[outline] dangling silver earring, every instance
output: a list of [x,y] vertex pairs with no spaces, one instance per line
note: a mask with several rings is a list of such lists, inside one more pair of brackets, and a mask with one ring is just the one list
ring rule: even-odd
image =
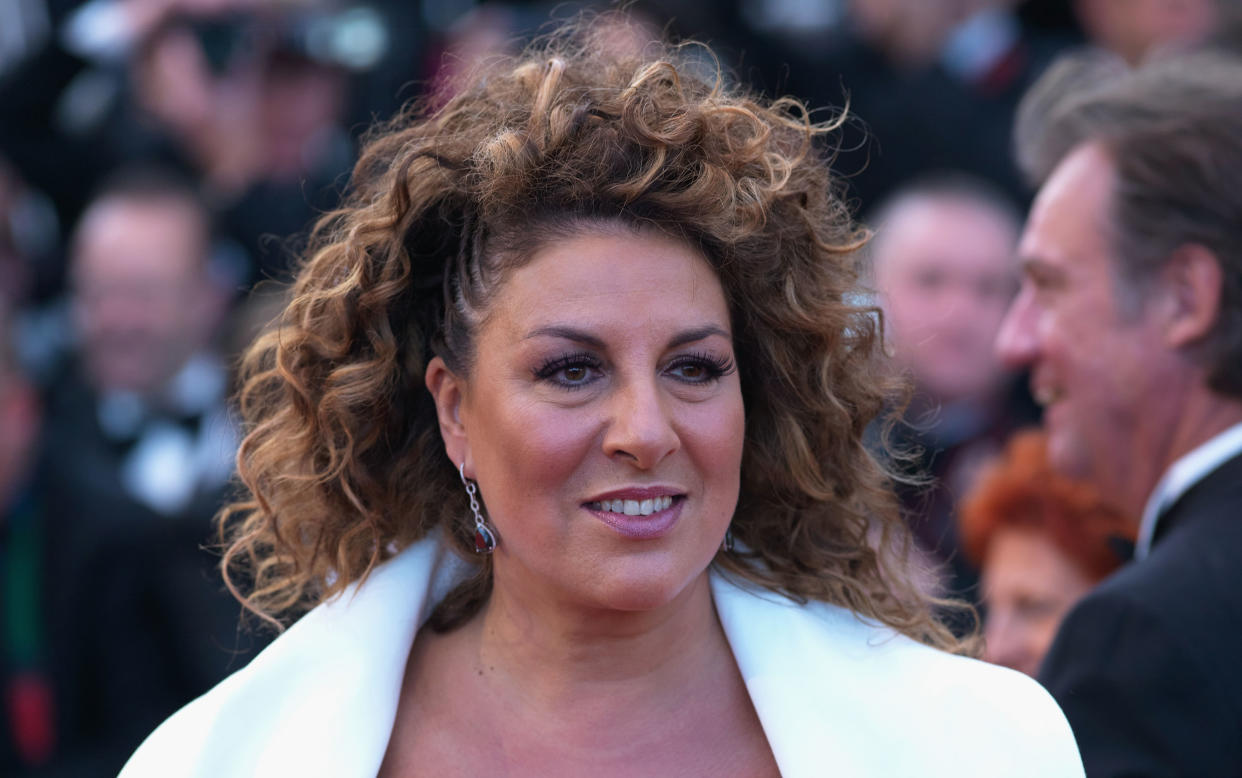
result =
[[734,540],[731,528],[726,530],[726,532],[722,544],[722,550],[726,553],[732,553],[734,550]]
[[479,554],[491,554],[495,549],[497,544],[495,535],[482,516],[481,509],[476,497],[477,487],[475,483],[464,476],[464,461],[459,467],[459,474],[469,497],[470,507],[475,523],[474,541],[475,545],[475,552]]

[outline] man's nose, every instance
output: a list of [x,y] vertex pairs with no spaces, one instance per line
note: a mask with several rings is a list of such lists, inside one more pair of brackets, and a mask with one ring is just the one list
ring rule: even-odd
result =
[[1006,313],[996,338],[995,347],[999,359],[1008,367],[1015,370],[1027,367],[1033,362],[1037,352],[1036,310],[1031,291],[1025,286],[1014,299]]
[[663,394],[654,377],[650,380],[628,381],[616,389],[610,403],[609,419],[603,442],[604,452],[608,457],[626,460],[641,470],[649,470],[681,446],[668,405],[673,400]]

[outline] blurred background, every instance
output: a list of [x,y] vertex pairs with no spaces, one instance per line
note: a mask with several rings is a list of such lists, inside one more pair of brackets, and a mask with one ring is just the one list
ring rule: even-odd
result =
[[[338,200],[365,130],[413,97],[446,94],[453,74],[479,58],[519,46],[549,20],[592,5],[440,0],[0,0],[0,685],[0,776],[112,776],[152,726],[248,660],[271,636],[239,625],[240,610],[219,581],[210,520],[228,495],[239,432],[230,400],[238,351],[280,310],[280,289],[310,221]],[[1122,67],[1168,47],[1238,44],[1238,10],[1230,0],[669,0],[633,3],[616,45],[632,46],[661,32],[708,43],[730,76],[769,95],[792,94],[819,108],[850,108],[834,166],[858,215],[879,231],[868,252],[870,281],[888,318],[892,352],[916,389],[893,443],[909,453],[908,474],[936,480],[902,492],[929,589],[988,605],[988,591],[1004,592],[990,658],[1031,672],[1067,605],[1107,569],[1115,532],[1047,536],[1041,551],[990,542],[1011,525],[1037,535],[1048,522],[1013,519],[1022,509],[991,496],[1016,454],[997,460],[1015,431],[1039,421],[1021,378],[1002,372],[990,344],[1018,280],[1014,248],[1030,196],[1011,158],[1011,128],[1021,94],[1054,58],[1071,48],[1095,47]],[[963,531],[956,506],[976,488],[987,491]],[[1039,473],[1040,446],[1029,444],[1018,479]],[[1078,588],[1047,589],[1068,568]]]

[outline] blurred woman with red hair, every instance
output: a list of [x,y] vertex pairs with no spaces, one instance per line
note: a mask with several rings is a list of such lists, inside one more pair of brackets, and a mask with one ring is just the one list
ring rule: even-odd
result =
[[963,502],[959,518],[966,555],[980,568],[984,610],[985,659],[1035,676],[1064,616],[1077,601],[1124,561],[1115,548],[1115,539],[1132,539],[1134,525],[1091,488],[1056,474],[1047,464],[1045,435],[1034,429],[1015,434],[1000,459],[979,480]]

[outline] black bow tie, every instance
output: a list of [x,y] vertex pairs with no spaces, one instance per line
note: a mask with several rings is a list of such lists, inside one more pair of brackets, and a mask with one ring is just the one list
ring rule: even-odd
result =
[[1136,545],[1134,541],[1121,536],[1110,536],[1105,539],[1108,546],[1122,564],[1130,562],[1134,557]]

